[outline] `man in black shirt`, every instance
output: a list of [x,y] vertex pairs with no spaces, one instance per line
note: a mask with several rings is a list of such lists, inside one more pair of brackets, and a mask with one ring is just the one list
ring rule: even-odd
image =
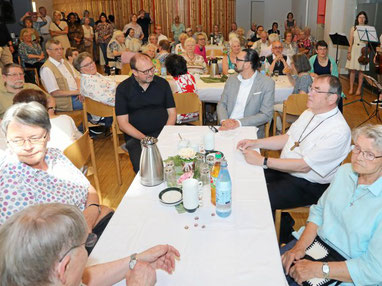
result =
[[138,16],[137,22],[141,27],[144,34],[144,38],[142,39],[143,43],[146,43],[148,41],[149,31],[149,26],[151,23],[151,19],[148,13],[146,13],[143,9],[139,11]]
[[124,81],[117,87],[115,107],[118,123],[120,128],[124,133],[127,147],[133,167],[134,171],[138,173],[141,151],[140,140],[147,136],[152,136],[157,137],[165,125],[174,125],[176,120],[176,113],[175,104],[170,86],[166,80],[154,75],[155,68],[150,58],[143,54],[137,54],[131,59],[130,63],[133,75]]

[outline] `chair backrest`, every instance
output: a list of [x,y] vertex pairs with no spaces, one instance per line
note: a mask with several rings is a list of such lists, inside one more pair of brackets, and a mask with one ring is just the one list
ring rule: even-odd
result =
[[88,120],[87,113],[101,117],[113,117],[113,122],[116,122],[115,117],[115,112],[114,107],[110,106],[94,100],[87,97],[84,97],[83,107],[84,125],[85,130],[88,130],[89,124]]
[[129,75],[131,71],[131,67],[130,64],[126,63],[122,65],[121,71],[121,75]]
[[200,125],[203,125],[203,118],[202,103],[196,93],[176,93],[172,96],[174,96],[174,100],[176,105],[176,110],[177,114],[185,114],[195,112],[199,112],[199,117],[198,121],[192,122],[189,123]]
[[287,114],[294,115],[298,116],[302,114],[307,108],[308,95],[306,94],[291,94],[286,101],[284,101],[283,111]]
[[88,162],[91,155],[91,150],[90,146],[91,142],[91,139],[89,135],[89,131],[86,131],[82,136],[75,141],[63,151],[64,155],[79,169],[80,169]]

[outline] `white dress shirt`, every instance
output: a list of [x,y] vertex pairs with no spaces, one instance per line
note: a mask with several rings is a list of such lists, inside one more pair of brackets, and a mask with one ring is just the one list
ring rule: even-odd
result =
[[235,119],[239,121],[240,124],[239,118],[240,119],[244,118],[244,113],[248,97],[252,87],[255,78],[257,74],[257,70],[249,79],[243,79],[241,74],[239,74],[237,78],[241,82],[236,101],[235,105],[232,112],[230,116],[231,119]]
[[[46,14],[45,18],[47,22],[48,23],[40,28],[41,35],[45,35],[49,34],[49,28],[52,21],[51,17],[47,15]],[[40,17],[38,17],[37,22],[43,22],[42,18]]]
[[[309,109],[303,112],[297,120],[292,125],[288,132],[289,138],[282,151],[280,158],[297,159],[304,159],[311,169],[308,173],[299,173],[297,172],[289,173],[293,176],[306,179],[310,182],[324,184],[330,183],[337,169],[350,152],[351,132],[349,127],[341,112],[340,112],[337,107],[330,111],[325,113],[315,115]],[[291,150],[297,141],[301,141],[298,146]],[[323,123],[313,130],[321,121]],[[303,141],[302,139],[308,134],[309,134]],[[314,115],[313,120],[308,124]]]
[[[49,68],[45,67],[41,69],[40,73],[42,82],[46,90],[50,93],[60,89],[58,85],[55,77],[53,73]],[[78,88],[75,78],[72,75],[68,70],[64,64],[64,60],[62,58],[60,62],[50,57],[49,56],[48,60],[55,65],[62,74],[66,79],[69,87],[69,90],[77,90]],[[71,66],[72,71],[76,78],[78,76],[78,72]]]

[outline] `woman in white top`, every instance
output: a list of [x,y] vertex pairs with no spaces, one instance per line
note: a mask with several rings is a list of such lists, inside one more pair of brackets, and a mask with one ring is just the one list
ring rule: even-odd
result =
[[85,51],[91,54],[93,58],[93,45],[94,35],[94,31],[92,26],[90,26],[90,18],[86,17],[83,21],[84,21],[84,24],[82,25],[84,33],[84,39]]
[[200,55],[194,53],[196,44],[195,40],[191,37],[192,38],[188,38],[185,42],[185,53],[182,54],[183,58],[184,57],[187,62],[187,68],[190,74],[202,74],[206,73],[207,69],[207,67],[203,57]]
[[134,37],[135,33],[135,31],[133,28],[129,28],[126,32],[125,34],[126,36],[125,42],[125,46],[128,50],[132,52],[136,52],[140,51],[141,47],[141,41],[138,39]]
[[179,37],[179,39],[180,43],[175,46],[175,51],[174,53],[178,55],[180,55],[184,53],[185,53],[185,42],[188,37],[187,34],[183,33],[181,33]]
[[[50,113],[49,115],[51,126],[50,135],[50,139],[48,143],[48,147],[52,148],[56,148],[63,151],[82,135],[82,134],[77,128],[73,120],[70,116],[66,115],[56,115]],[[28,103],[29,102],[35,101],[39,103],[45,107],[47,107],[47,98],[44,92],[39,90],[31,89],[25,89],[21,91],[14,97],[13,102],[14,104],[24,102]],[[49,107],[49,109],[53,107]]]

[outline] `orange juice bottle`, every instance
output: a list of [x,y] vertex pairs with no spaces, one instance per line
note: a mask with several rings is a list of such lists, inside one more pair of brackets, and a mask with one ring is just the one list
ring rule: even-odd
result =
[[211,171],[211,203],[214,205],[216,205],[216,183],[220,170],[220,165],[222,157],[222,154],[219,152],[218,151],[215,155],[215,163]]

